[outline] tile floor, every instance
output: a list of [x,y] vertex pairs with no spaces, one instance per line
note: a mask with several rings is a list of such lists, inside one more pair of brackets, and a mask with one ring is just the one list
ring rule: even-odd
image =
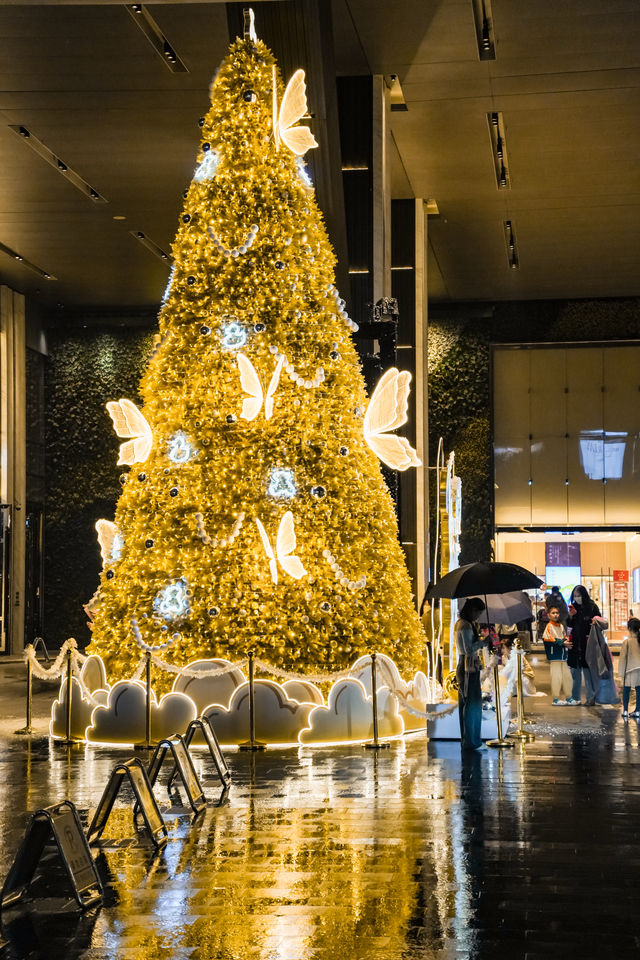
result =
[[[204,756],[196,760],[210,805],[196,822],[172,803],[162,785],[156,789],[169,826],[170,841],[160,854],[134,836],[130,807],[116,806],[96,860],[105,888],[104,905],[84,915],[52,916],[40,909],[6,911],[3,917],[4,959],[41,958],[45,960],[348,960],[435,960],[441,958],[532,960],[640,957],[639,869],[640,865],[640,741],[637,723],[622,724],[617,710],[548,707],[550,698],[526,701],[536,720],[536,743],[502,752],[494,750],[462,759],[458,743],[428,743],[420,733],[377,754],[355,747],[270,751],[256,755],[228,752],[233,786],[218,806],[220,789]],[[11,735],[21,710],[12,700],[0,721],[0,877],[5,877],[31,811],[68,797],[78,806],[85,824],[96,805],[114,762],[132,752],[50,745],[46,737],[21,738]],[[49,694],[45,689],[35,698],[38,729],[43,731]],[[50,889],[59,893],[60,875],[53,871]]]

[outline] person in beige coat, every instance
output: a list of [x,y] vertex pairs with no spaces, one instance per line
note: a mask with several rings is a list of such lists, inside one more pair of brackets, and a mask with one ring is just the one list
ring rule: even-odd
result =
[[[629,715],[633,718],[640,718],[640,618],[631,618],[626,625],[630,635],[623,640],[620,652],[618,669],[623,685],[623,708],[622,717],[626,720]],[[636,700],[634,711],[628,714],[631,686],[635,686]]]

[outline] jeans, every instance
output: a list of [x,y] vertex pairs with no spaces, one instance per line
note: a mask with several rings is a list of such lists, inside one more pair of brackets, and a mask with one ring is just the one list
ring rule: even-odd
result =
[[584,677],[585,693],[585,701],[588,705],[592,705],[595,701],[595,695],[594,688],[592,683],[590,671],[588,667],[569,667],[573,678],[572,694],[572,698],[577,701],[581,700],[582,677]]
[[[623,710],[628,711],[631,687],[629,686],[623,686]],[[635,686],[635,692],[636,698],[635,709],[638,710],[640,709],[640,686]]]
[[467,691],[466,696],[464,690],[465,678],[464,661],[457,667],[459,718],[461,737],[461,745],[463,749],[478,749],[482,744],[481,733],[482,711],[482,696],[479,671],[470,672],[466,675],[467,683]]

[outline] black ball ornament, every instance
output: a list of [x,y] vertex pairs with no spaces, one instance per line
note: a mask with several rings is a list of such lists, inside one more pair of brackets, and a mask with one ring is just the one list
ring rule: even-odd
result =
[[149,548],[153,547],[154,543],[153,539],[149,539],[151,538],[145,540],[145,548]]
[[183,215],[182,219],[185,224],[189,223],[191,219],[191,215],[187,213]]
[[264,331],[266,329],[266,325],[261,322],[259,322],[254,325],[254,330],[259,333]]
[[202,148],[203,152],[209,152],[211,148],[210,143],[206,142],[202,143]]
[[248,89],[243,92],[242,97],[245,102],[255,102],[257,99],[257,95],[252,89]]
[[203,325],[200,329],[200,333],[204,336],[210,334],[211,330],[211,328],[205,325]]
[[107,570],[106,577],[109,581],[110,580],[114,578],[114,571],[110,570],[108,572]]
[[339,355],[338,351],[334,350],[332,350],[329,354],[329,356],[331,360],[335,360],[339,359]]
[[283,261],[280,260],[276,260],[274,265],[277,270],[283,270],[285,265]]
[[124,473],[119,476],[119,481],[121,485],[125,485],[127,478],[127,474]]
[[349,451],[348,447],[344,446],[339,447],[339,452],[341,456],[347,456],[349,452]]
[[190,285],[194,285],[196,282],[196,277],[191,275],[187,277],[187,284]]
[[178,488],[176,487],[172,487],[169,492],[171,497],[176,497],[178,494]]
[[236,422],[236,416],[232,414],[230,414],[226,416],[226,422],[230,424]]
[[208,613],[210,617],[214,617],[218,616],[220,612],[219,608],[218,608],[214,606],[214,607],[209,608]]
[[198,125],[199,127],[203,127],[205,123],[205,119],[204,117],[200,117],[198,121]]
[[311,495],[320,499],[325,498],[327,491],[322,485],[318,485],[311,488]]
[[138,479],[141,483],[142,482],[146,481],[147,477],[146,473],[143,472],[138,474]]

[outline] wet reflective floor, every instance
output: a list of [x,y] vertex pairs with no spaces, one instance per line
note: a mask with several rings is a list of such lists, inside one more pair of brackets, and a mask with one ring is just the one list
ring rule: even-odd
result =
[[[209,761],[201,754],[196,762],[210,806],[194,823],[159,784],[156,791],[169,827],[169,843],[159,854],[133,829],[131,807],[118,803],[107,825],[96,862],[106,891],[103,907],[83,915],[50,916],[37,909],[8,911],[3,915],[4,958],[167,960],[286,960],[478,958],[639,958],[640,918],[637,887],[640,876],[640,744],[637,724],[623,725],[616,710],[558,712],[534,702],[539,740],[525,747],[461,757],[458,743],[429,743],[419,734],[376,754],[358,747],[272,751],[261,754],[227,753],[234,781],[224,798]],[[68,797],[77,805],[86,826],[115,763],[132,751],[50,745],[48,739],[5,736],[0,753],[0,876],[5,877],[31,812]],[[54,865],[49,887],[61,894],[61,874]]]

